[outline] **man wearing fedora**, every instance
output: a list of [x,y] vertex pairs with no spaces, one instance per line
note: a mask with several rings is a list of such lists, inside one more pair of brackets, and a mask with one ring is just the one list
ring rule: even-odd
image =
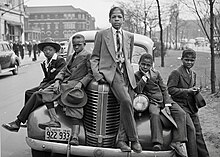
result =
[[175,122],[177,127],[173,127],[172,133],[173,135],[172,141],[170,147],[175,150],[178,155],[182,157],[186,157],[186,153],[183,144],[187,141],[186,134],[186,115],[183,109],[176,103],[171,99],[169,95],[167,90],[167,86],[163,82],[163,80],[159,72],[152,68],[153,66],[153,59],[152,55],[148,54],[144,54],[140,57],[139,64],[139,71],[135,72],[135,77],[137,82],[137,86],[134,91],[138,94],[144,94],[149,100],[149,104],[148,108],[150,115],[151,136],[153,145],[153,150],[161,150],[163,143],[163,127],[160,114],[162,114],[172,120],[168,115],[172,116]]
[[196,86],[196,75],[195,71],[191,70],[191,69],[194,65],[196,58],[196,52],[192,49],[187,49],[182,52],[181,62],[182,60],[182,65],[180,65],[177,69],[173,70],[169,76],[167,84],[169,93],[175,102],[177,102],[180,107],[186,112],[186,118],[187,132],[188,142],[186,143],[187,151],[189,157],[209,157],[209,153],[206,146],[203,136],[198,114],[198,107],[196,104],[195,96],[199,93],[200,89]]
[[49,122],[39,124],[39,128],[45,129],[45,127],[61,127],[58,117],[57,117],[53,102],[56,101],[63,107],[63,110],[67,116],[71,118],[73,123],[72,130],[72,138],[70,142],[71,145],[79,145],[78,139],[78,135],[80,130],[79,121],[83,116],[83,107],[87,101],[87,96],[84,89],[87,85],[93,78],[91,70],[90,62],[90,58],[91,54],[84,49],[85,45],[85,40],[84,35],[78,34],[72,37],[72,45],[74,50],[74,54],[70,56],[70,58],[67,62],[66,66],[59,72],[55,79],[55,83],[45,89],[41,93],[41,98],[47,107],[49,112],[50,120]]
[[44,89],[53,83],[54,83],[54,79],[55,77],[58,73],[65,65],[65,60],[62,56],[58,56],[56,52],[59,52],[60,48],[60,45],[56,43],[51,39],[53,38],[46,38],[44,42],[38,44],[39,49],[43,52],[46,58],[46,60],[41,63],[41,66],[43,70],[44,76],[44,77],[39,86],[33,88],[25,91],[25,101],[24,106],[21,110],[16,120],[12,122],[7,124],[3,124],[2,126],[8,130],[16,132],[20,129],[20,125],[22,123],[20,122],[25,123],[30,113],[38,107],[44,105],[41,103],[36,104],[32,102],[36,100],[30,97],[35,93],[40,91]]

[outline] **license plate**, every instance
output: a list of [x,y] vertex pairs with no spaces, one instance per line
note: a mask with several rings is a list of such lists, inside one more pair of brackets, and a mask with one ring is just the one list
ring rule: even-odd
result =
[[68,140],[71,135],[71,129],[67,128],[60,128],[46,127],[45,132],[45,140],[56,141],[68,141]]

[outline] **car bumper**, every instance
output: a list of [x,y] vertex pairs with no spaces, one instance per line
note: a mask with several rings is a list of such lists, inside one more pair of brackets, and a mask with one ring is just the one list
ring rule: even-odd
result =
[[129,156],[136,157],[153,157],[151,156],[160,157],[165,157],[163,156],[170,157],[176,157],[175,153],[173,150],[163,151],[147,151],[143,150],[142,153],[128,152],[121,152],[121,150],[120,149],[110,148],[95,147],[87,146],[68,146],[68,144],[59,143],[46,141],[38,140],[27,137],[26,136],[26,141],[27,143],[32,149],[41,151],[57,153],[61,154],[65,154],[69,153],[71,155],[83,156],[92,157],[116,157],[125,157]]

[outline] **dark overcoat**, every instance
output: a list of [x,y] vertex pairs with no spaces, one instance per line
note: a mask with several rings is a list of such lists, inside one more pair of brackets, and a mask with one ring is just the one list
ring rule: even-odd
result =
[[146,80],[148,81],[146,82],[142,79],[143,73],[139,71],[138,70],[135,74],[135,76],[137,83],[137,87],[135,88],[135,92],[139,94],[141,93],[145,95],[149,98],[150,103],[157,105],[159,105],[160,108],[164,108],[164,104],[169,104],[174,103],[172,99],[170,97],[168,93],[167,87],[163,82],[163,80],[160,74],[157,70],[153,69],[150,69],[150,79]]
[[185,68],[184,68],[182,64],[180,67],[172,71],[168,79],[168,84],[167,82],[168,90],[168,91],[174,101],[178,103],[185,111],[191,113],[195,113],[198,111],[198,107],[195,104],[195,102],[194,95],[188,94],[187,88],[188,89],[195,86],[196,84],[196,74],[194,71],[190,70],[189,69],[189,74],[187,73]]

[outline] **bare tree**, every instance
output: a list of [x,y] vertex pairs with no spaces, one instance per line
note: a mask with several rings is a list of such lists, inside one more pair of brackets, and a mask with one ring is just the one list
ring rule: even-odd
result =
[[[187,0],[187,3],[185,0],[181,0],[182,2],[196,14],[200,22],[200,24],[204,33],[205,33],[208,39],[210,44],[211,56],[211,81],[211,93],[215,93],[216,89],[215,84],[216,80],[215,67],[215,59],[214,46],[215,48],[214,41],[214,21],[215,17],[214,12],[214,5],[216,1],[214,0],[192,0],[193,4],[194,5],[190,6]],[[208,18],[210,32],[209,32],[205,26],[205,21],[206,23]]]
[[158,15],[159,23],[160,31],[160,35],[161,49],[161,67],[164,67],[164,51],[163,36],[163,30],[161,16],[161,12],[159,0],[156,0],[158,9]]

